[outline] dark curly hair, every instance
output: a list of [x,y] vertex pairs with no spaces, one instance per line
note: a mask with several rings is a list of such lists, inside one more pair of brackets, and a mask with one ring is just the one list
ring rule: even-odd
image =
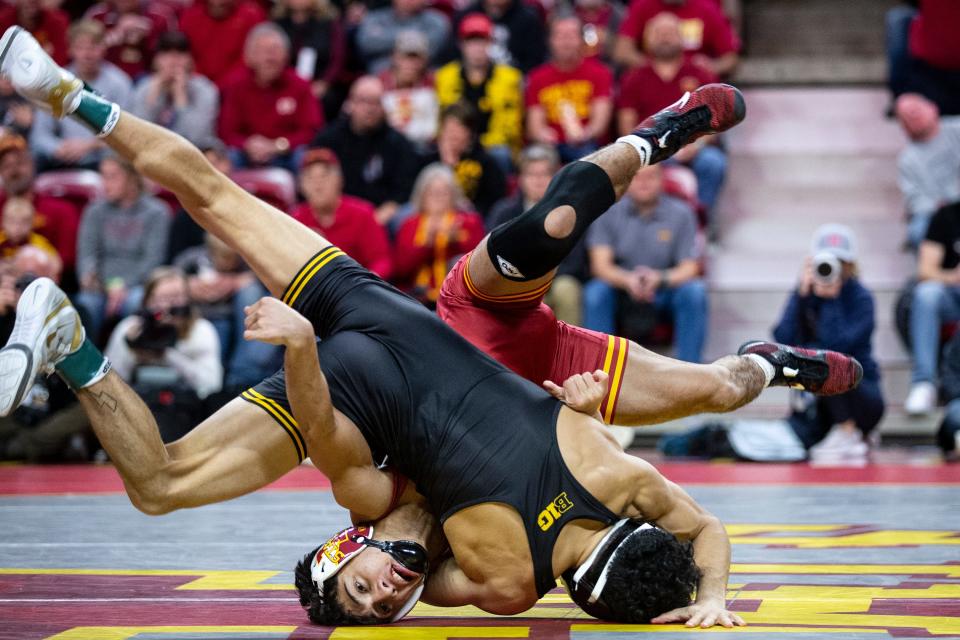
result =
[[639,534],[630,536],[617,551],[607,576],[602,598],[608,607],[612,621],[627,623],[647,623],[653,618],[670,610],[689,605],[701,574],[694,561],[692,543],[679,541],[673,534],[655,527]]
[[311,571],[311,565],[314,558],[321,547],[317,547],[302,558],[295,567],[295,585],[298,592],[301,606],[305,609],[310,620],[317,624],[326,626],[379,624],[384,622],[374,616],[356,616],[345,611],[337,596],[337,586],[336,575],[328,579],[323,583],[323,594],[320,593],[312,578]]

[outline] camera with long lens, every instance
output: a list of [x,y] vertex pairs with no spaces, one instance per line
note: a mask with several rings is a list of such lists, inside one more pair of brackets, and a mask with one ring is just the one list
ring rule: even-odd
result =
[[127,343],[131,348],[157,352],[163,352],[166,348],[174,346],[178,339],[178,332],[176,326],[164,320],[164,315],[168,315],[173,318],[189,316],[190,309],[187,305],[170,308],[165,314],[144,309],[139,312],[142,323],[142,328],[139,334],[133,339],[127,338]]
[[842,269],[840,260],[832,252],[820,252],[814,256],[813,263],[813,278],[816,283],[822,286],[830,286],[835,284],[840,280]]

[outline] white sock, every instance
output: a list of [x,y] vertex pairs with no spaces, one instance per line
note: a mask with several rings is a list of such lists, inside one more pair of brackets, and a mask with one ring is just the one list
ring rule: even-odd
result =
[[766,380],[765,386],[769,386],[776,373],[775,366],[758,354],[746,354],[745,357],[755,362],[762,370],[765,376]]
[[631,134],[617,138],[616,142],[627,144],[634,148],[640,157],[642,167],[648,166],[650,157],[652,152],[652,148],[649,142],[639,136]]

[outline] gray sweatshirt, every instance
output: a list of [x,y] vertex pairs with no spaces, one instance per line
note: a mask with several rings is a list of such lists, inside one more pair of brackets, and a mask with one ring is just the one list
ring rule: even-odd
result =
[[403,18],[398,17],[391,7],[370,11],[360,23],[356,38],[357,48],[365,63],[368,72],[376,74],[388,67],[397,34],[406,30],[420,31],[428,38],[431,61],[435,61],[438,54],[448,38],[450,27],[446,17],[441,13],[432,9],[425,9],[414,15]]
[[195,144],[203,144],[215,137],[214,129],[219,107],[219,95],[215,85],[203,76],[193,75],[187,83],[188,104],[184,109],[173,108],[171,95],[161,95],[155,104],[147,104],[148,96],[154,75],[150,75],[142,79],[135,87],[129,108],[130,112],[142,118],[176,132]]
[[100,200],[89,205],[84,211],[79,230],[77,252],[77,273],[81,278],[92,272],[96,273],[102,283],[114,278],[122,279],[128,286],[143,284],[150,272],[164,262],[171,220],[168,207],[155,197],[142,194],[130,208],[121,208],[105,200]]
[[906,202],[907,211],[912,215],[930,217],[940,206],[960,200],[960,116],[941,118],[940,131],[933,139],[923,142],[911,142],[900,154],[898,160],[899,177],[898,182]]

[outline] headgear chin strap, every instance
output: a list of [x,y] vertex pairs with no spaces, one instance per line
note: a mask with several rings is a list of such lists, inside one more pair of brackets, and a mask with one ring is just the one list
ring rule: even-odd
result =
[[391,555],[396,561],[406,568],[421,574],[421,583],[413,592],[410,597],[390,620],[392,622],[403,618],[415,605],[423,591],[424,587],[428,562],[426,549],[421,545],[412,541],[398,541],[382,542],[371,539],[374,532],[372,526],[357,526],[342,530],[329,539],[318,551],[311,564],[311,576],[320,593],[323,594],[323,584],[332,577],[367,546],[371,546]]
[[619,548],[632,536],[655,527],[649,523],[628,519],[624,519],[617,522],[594,549],[586,561],[575,570],[571,569],[564,573],[562,577],[572,600],[589,615],[599,619],[611,619],[609,607],[602,598],[602,593],[607,581],[608,574]]

